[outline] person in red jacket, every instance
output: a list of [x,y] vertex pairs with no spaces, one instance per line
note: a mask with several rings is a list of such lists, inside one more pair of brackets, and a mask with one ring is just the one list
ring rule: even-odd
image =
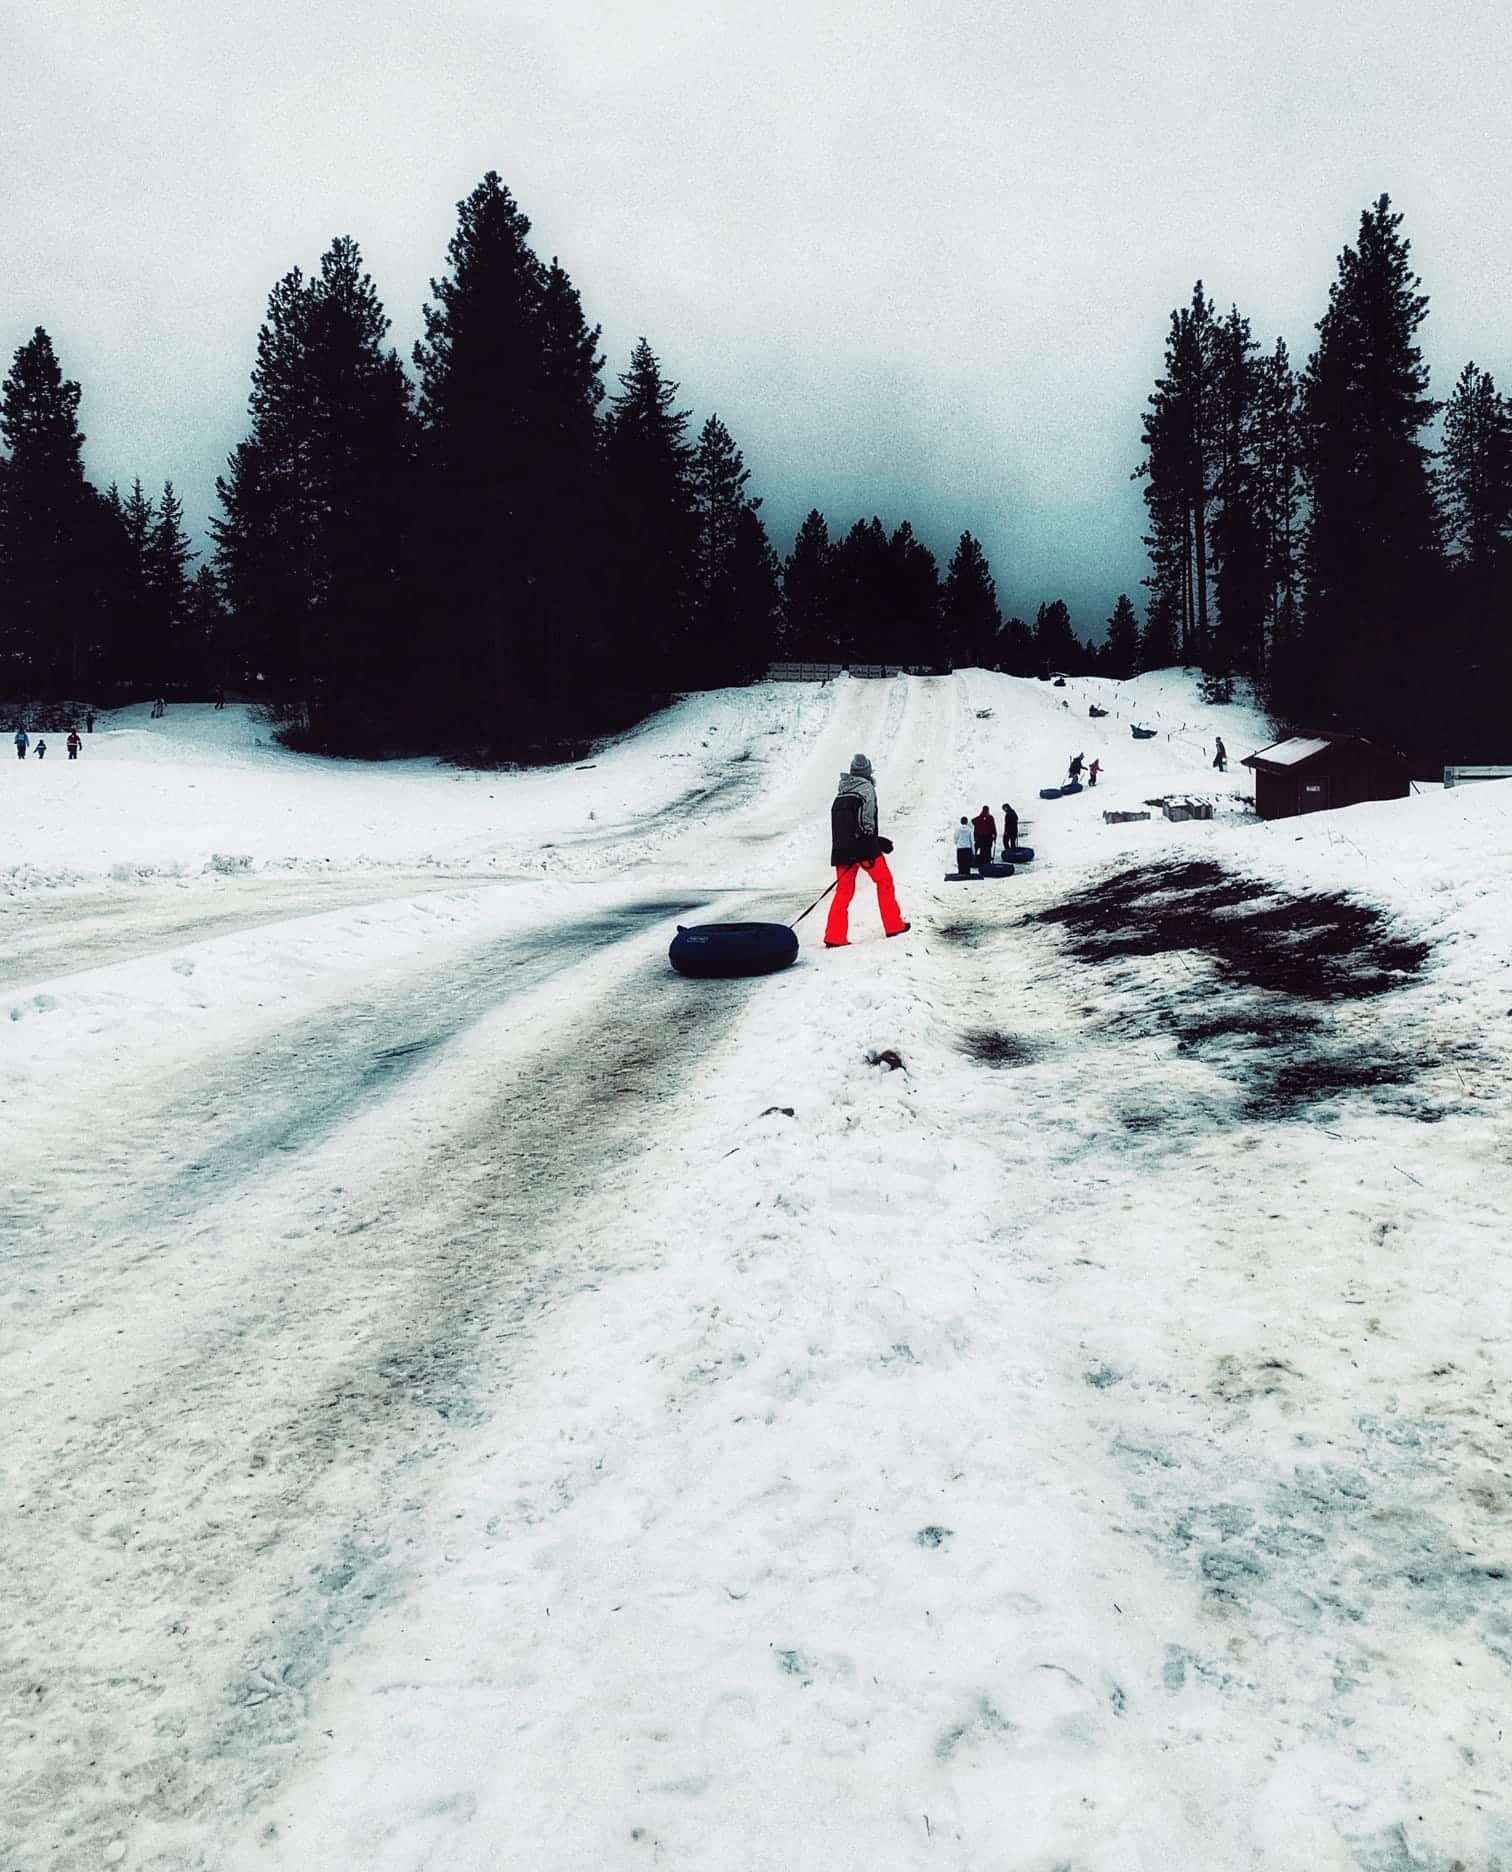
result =
[[972,822],[978,867],[991,863],[997,834],[997,824],[988,806],[984,805]]
[[912,926],[903,919],[885,854],[893,849],[892,842],[879,834],[876,793],[871,761],[863,754],[857,754],[841,779],[831,810],[832,846],[831,861],[838,873],[835,893],[828,916],[824,940],[826,948],[848,946],[848,916],[859,873],[864,869],[874,882],[885,934],[889,937],[903,934]]
[[70,761],[76,760],[82,745],[82,741],[76,729],[71,728],[65,744],[67,749],[68,757]]

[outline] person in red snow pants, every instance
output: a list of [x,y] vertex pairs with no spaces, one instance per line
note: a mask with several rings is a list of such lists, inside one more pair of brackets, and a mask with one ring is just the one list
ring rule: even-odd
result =
[[888,937],[904,934],[911,926],[903,919],[885,854],[892,849],[891,841],[882,837],[878,831],[875,786],[870,759],[858,753],[842,778],[831,811],[832,833],[831,863],[836,867],[837,881],[825,931],[825,946],[830,948],[848,945],[848,917],[859,874],[864,870],[875,884],[884,931]]

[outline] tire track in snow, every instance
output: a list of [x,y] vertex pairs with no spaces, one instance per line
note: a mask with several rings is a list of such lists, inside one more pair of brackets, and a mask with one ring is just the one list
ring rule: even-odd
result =
[[[8,1651],[0,1672],[9,1795],[0,1804],[0,1865],[33,1863],[71,1872],[124,1857],[163,1872],[213,1867],[226,1820],[273,1793],[302,1743],[307,1696],[347,1637],[406,1588],[405,1554],[444,1464],[510,1386],[509,1350],[557,1294],[580,1290],[613,1272],[613,1243],[575,1223],[588,1192],[654,1143],[658,1114],[738,1017],[761,982],[687,985],[668,973],[649,936],[610,971],[593,962],[595,993],[561,1020],[546,1019],[521,1057],[495,1059],[497,1016],[455,1040],[475,1083],[496,1059],[478,1098],[436,1111],[447,1057],[430,1048],[408,1069],[397,1060],[263,1183],[205,1181],[180,1223],[216,1291],[216,1310],[164,1335],[151,1362],[128,1345],[120,1397],[102,1411],[81,1388],[27,1413],[37,1438],[7,1479],[0,1561],[10,1582]],[[383,1172],[395,1135],[430,1123],[411,1168]],[[364,1150],[378,1173],[354,1190],[350,1165]],[[241,1266],[236,1244],[251,1237],[262,1251]]]

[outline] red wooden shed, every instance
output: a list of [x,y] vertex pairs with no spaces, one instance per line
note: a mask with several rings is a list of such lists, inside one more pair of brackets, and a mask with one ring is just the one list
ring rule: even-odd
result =
[[1293,736],[1244,758],[1243,764],[1255,772],[1257,816],[1267,820],[1310,812],[1330,810],[1364,802],[1405,798],[1411,790],[1407,758],[1356,735],[1324,732]]

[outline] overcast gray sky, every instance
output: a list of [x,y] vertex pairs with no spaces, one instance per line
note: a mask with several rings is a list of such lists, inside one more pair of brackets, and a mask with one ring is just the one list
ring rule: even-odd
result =
[[338,232],[358,239],[407,359],[462,196],[495,167],[532,220],[538,252],[560,254],[605,336],[610,382],[644,332],[699,421],[717,411],[741,444],[779,553],[815,504],[838,531],[860,514],[909,518],[944,560],[964,527],[984,540],[1006,612],[1064,594],[1081,631],[1099,629],[1121,587],[1140,600],[1142,507],[1129,475],[1169,313],[1200,273],[1222,308],[1236,300],[1264,343],[1284,334],[1300,363],[1360,209],[1384,189],[1402,210],[1433,309],[1424,339],[1440,396],[1471,356],[1512,388],[1512,29],[1505,0],[714,0],[22,0],[0,18],[0,369],[40,323],[83,388],[88,468],[97,482],[174,479],[198,528],[214,508],[213,478],[243,431],[249,368],[269,286],[295,263],[309,271]]

